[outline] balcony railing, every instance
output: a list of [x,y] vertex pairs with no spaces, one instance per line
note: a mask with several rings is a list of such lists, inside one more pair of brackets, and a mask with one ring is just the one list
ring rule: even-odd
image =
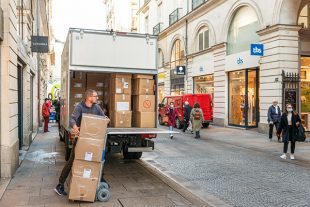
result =
[[181,8],[179,8],[175,10],[169,15],[169,25],[171,25],[180,19],[181,13]]
[[192,0],[192,10],[193,10],[199,6],[207,0]]
[[157,35],[161,32],[163,28],[163,24],[162,23],[158,23],[157,25],[153,27],[153,35]]

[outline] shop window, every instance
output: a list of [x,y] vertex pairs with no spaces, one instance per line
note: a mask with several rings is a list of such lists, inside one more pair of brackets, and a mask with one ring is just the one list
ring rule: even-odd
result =
[[228,41],[227,39],[228,44],[227,47],[228,47],[227,51],[228,55],[250,50],[250,44],[259,42],[259,37],[257,33],[256,33],[259,29],[259,24],[258,19],[254,10],[247,6],[244,6],[239,9],[235,15],[231,23],[228,33]]
[[305,6],[304,6],[299,15],[298,21],[298,25],[300,25],[304,28],[309,28],[309,17],[310,19],[309,10],[309,4]]
[[214,76],[212,75],[207,75],[205,76],[194,77],[194,93],[197,94],[211,94],[213,98],[214,88]]
[[301,95],[300,99],[301,105],[301,117],[303,124],[303,125],[306,129],[308,132],[310,129],[310,57],[302,57],[301,60],[301,70],[300,74],[301,84]]
[[164,58],[162,50],[159,49],[158,52],[158,67],[160,68],[164,67]]
[[170,66],[171,72],[170,70],[171,88],[171,95],[179,95],[184,94],[184,76],[177,75],[175,72],[176,68],[176,66],[180,66],[185,64],[184,47],[180,40],[176,40],[172,49],[171,55]]
[[205,49],[209,48],[209,30],[207,29],[202,30],[204,31],[199,32],[198,37],[198,47],[199,51],[205,50]]

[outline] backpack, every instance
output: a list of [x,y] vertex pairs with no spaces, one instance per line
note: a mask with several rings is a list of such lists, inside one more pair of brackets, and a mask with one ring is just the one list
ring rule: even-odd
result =
[[194,120],[200,120],[201,118],[201,114],[199,109],[195,109],[194,114],[193,118],[194,116]]

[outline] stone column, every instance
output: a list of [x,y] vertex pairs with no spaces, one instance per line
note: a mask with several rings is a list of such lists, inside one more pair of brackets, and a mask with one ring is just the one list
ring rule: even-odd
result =
[[213,120],[214,124],[218,125],[223,126],[227,125],[227,99],[228,92],[227,94],[226,90],[226,86],[227,84],[225,70],[226,45],[225,43],[221,43],[221,44],[216,45],[215,44],[213,53],[214,57],[214,105]]
[[[269,107],[272,103],[273,100],[278,100],[280,106],[282,111],[282,78],[281,74],[283,69],[286,72],[292,72],[296,73],[299,72],[299,33],[300,27],[293,25],[275,25],[265,29],[258,32],[260,36],[261,43],[264,44],[264,55],[261,59],[260,64],[260,96],[259,100],[260,106],[260,116],[259,131],[263,133],[268,133],[267,113]],[[299,100],[299,97],[296,98]]]

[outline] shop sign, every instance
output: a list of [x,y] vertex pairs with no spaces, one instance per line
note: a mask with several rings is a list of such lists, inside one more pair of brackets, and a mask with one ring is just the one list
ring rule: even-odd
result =
[[32,36],[31,39],[31,50],[32,52],[43,53],[47,53],[49,52],[48,37],[46,36]]
[[185,75],[185,69],[186,71],[185,66],[177,66],[176,69],[176,74],[179,75]]
[[251,44],[251,55],[258,56],[263,56],[264,54],[264,45],[262,44]]
[[200,66],[199,70],[200,72],[204,72],[204,67],[202,66]]

